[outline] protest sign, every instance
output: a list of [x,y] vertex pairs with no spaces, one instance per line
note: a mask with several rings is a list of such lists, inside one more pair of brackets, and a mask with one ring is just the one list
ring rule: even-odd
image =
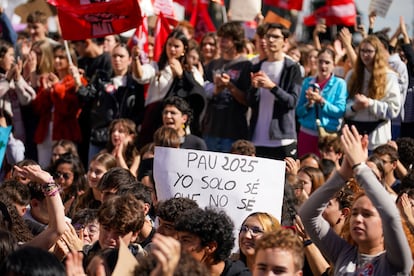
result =
[[377,16],[385,18],[390,6],[392,2],[392,0],[371,0],[369,7],[369,13],[375,11],[375,12]]
[[285,162],[268,159],[232,154],[193,150],[155,147],[154,174],[158,199],[163,200],[175,197],[187,197],[195,200],[202,207],[209,206],[222,209],[233,219],[237,230],[240,226],[243,220],[250,214],[257,211],[270,213],[280,220],[282,206],[285,176]]
[[260,13],[261,13],[262,2],[261,1],[253,0],[231,0],[230,3],[230,8],[231,20],[238,21],[250,21],[254,20],[256,16]]

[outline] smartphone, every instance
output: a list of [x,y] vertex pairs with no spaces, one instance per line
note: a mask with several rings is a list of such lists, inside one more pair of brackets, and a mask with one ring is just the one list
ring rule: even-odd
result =
[[320,87],[317,83],[313,83],[312,85],[311,83],[311,89],[312,87],[313,91],[317,91],[316,90],[320,91]]
[[362,21],[362,16],[361,15],[357,15],[356,18],[356,22],[357,26],[359,26],[363,24]]

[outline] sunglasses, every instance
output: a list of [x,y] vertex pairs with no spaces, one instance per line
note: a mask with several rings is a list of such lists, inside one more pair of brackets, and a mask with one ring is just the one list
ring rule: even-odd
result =
[[58,178],[62,177],[65,179],[63,180],[67,180],[72,176],[70,175],[72,174],[68,173],[55,172],[54,177],[54,179],[60,179]]

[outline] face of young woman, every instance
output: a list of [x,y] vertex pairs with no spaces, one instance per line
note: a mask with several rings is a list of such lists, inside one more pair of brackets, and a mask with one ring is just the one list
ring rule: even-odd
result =
[[100,180],[104,174],[107,170],[106,167],[97,161],[92,161],[90,164],[87,174],[88,183],[91,188],[95,188],[97,187]]
[[14,50],[12,47],[8,49],[4,56],[5,57],[0,58],[0,67],[1,67],[6,71],[10,70],[12,66],[15,62],[15,57]]
[[203,40],[201,50],[203,55],[205,59],[212,59],[216,56],[217,48],[216,44],[215,43],[214,38],[210,37],[207,37]]
[[166,51],[166,52],[168,59],[172,59],[173,58],[177,59],[184,55],[185,53],[184,45],[182,41],[178,39],[174,38],[170,38],[167,40]]
[[67,190],[70,186],[72,186],[74,179],[74,174],[72,171],[73,169],[71,164],[67,163],[62,163],[57,167],[56,171],[56,175],[55,182],[61,186],[63,190]]
[[128,133],[127,129],[122,125],[119,123],[115,125],[111,133],[111,140],[114,147],[115,147],[121,144],[122,143],[126,144],[127,143],[130,136]]
[[194,49],[190,50],[187,54],[187,59],[188,63],[194,66],[197,66],[199,64],[200,60],[200,58],[198,52]]
[[302,171],[300,171],[297,176],[299,181],[299,182],[303,184],[303,190],[309,195],[310,195],[312,188],[312,180],[309,176],[309,175]]
[[111,57],[113,71],[117,76],[126,74],[128,70],[131,61],[130,56],[126,48],[118,46],[119,47],[115,47],[112,51],[112,59]]
[[334,61],[332,56],[327,52],[323,52],[323,53],[319,55],[318,60],[318,78],[322,80],[324,80],[330,77],[334,69]]
[[255,245],[256,241],[262,237],[264,232],[263,227],[260,222],[255,216],[251,216],[246,219],[243,224],[239,233],[239,247],[241,252],[247,257],[254,257],[255,253]]
[[359,52],[361,59],[363,63],[366,67],[370,67],[373,65],[376,52],[374,46],[369,43],[365,42],[367,43],[362,43],[360,46]]
[[52,163],[56,162],[56,160],[58,160],[63,154],[67,153],[67,151],[64,147],[60,146],[57,146],[52,149]]
[[56,71],[58,71],[67,70],[69,67],[69,63],[66,54],[63,50],[58,50],[54,52],[54,67]]
[[167,105],[164,109],[162,115],[163,125],[166,126],[170,127],[178,131],[180,130],[187,120],[187,115],[182,114],[182,112],[174,106],[172,105]]
[[362,196],[356,200],[351,209],[350,224],[351,237],[359,246],[366,245],[378,246],[382,242],[383,236],[382,223],[381,218],[377,210],[372,203],[370,199],[366,196]]

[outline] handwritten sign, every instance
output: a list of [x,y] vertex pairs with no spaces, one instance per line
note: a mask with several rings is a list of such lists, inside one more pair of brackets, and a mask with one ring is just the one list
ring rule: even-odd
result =
[[379,16],[385,18],[391,4],[393,0],[371,0],[369,7],[369,13],[372,13],[370,12],[375,11],[378,17]]
[[163,200],[174,197],[187,197],[195,200],[202,207],[208,206],[223,209],[233,220],[237,229],[239,228],[245,218],[253,212],[268,212],[280,220],[282,207],[285,176],[285,162],[261,158],[247,156],[204,151],[155,147],[154,174],[158,199]]

